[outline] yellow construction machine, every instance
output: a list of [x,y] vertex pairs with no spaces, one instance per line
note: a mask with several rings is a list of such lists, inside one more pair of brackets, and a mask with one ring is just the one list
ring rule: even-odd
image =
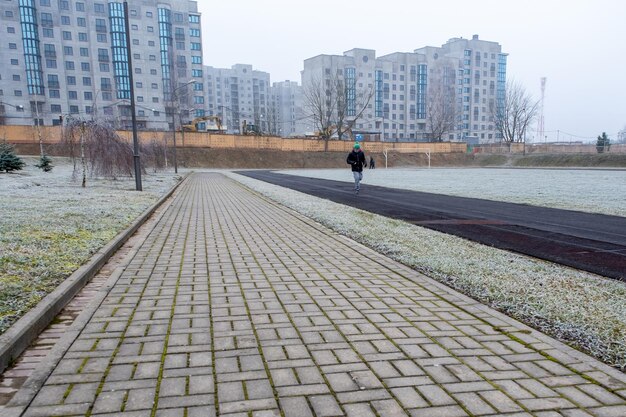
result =
[[198,124],[202,122],[214,122],[212,123],[207,123],[206,128],[201,131],[203,131],[219,133],[223,133],[226,129],[222,126],[222,122],[220,116],[202,116],[194,119],[188,124],[183,125],[182,128],[185,131],[194,132],[198,132]]

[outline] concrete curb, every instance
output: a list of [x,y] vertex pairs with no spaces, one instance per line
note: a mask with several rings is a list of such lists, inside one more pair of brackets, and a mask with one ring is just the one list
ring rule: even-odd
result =
[[108,260],[137,230],[174,192],[189,174],[184,178],[149,208],[125,230],[121,232],[110,242],[102,248],[85,264],[80,267],[53,291],[41,300],[38,305],[23,316],[6,331],[0,338],[0,372],[4,371],[12,361],[16,359],[54,319],[57,315],[78,292],[91,280]]

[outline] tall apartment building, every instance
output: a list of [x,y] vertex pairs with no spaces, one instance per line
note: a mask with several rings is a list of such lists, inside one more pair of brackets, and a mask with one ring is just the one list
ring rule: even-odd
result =
[[456,66],[456,110],[457,122],[453,138],[460,140],[467,138],[474,138],[481,142],[492,142],[499,138],[493,118],[497,108],[503,103],[506,80],[507,54],[502,52],[501,46],[495,42],[480,40],[477,34],[472,39],[452,38],[440,48],[426,47],[413,51],[426,56],[431,68],[438,59],[452,60]]
[[[124,3],[119,1],[69,0],[5,0],[0,5],[1,30],[3,34],[0,44],[0,58],[3,68],[0,78],[0,121],[9,124],[58,124],[60,115],[84,119],[103,118],[115,123],[119,127],[129,127],[131,123],[130,104],[130,78],[127,54]],[[195,108],[204,108],[201,26],[196,2],[187,0],[139,0],[129,2],[129,21],[135,98],[138,128],[163,129],[170,127],[172,117]]]
[[270,115],[270,133],[283,137],[298,136],[304,136],[307,132],[307,124],[303,107],[302,87],[296,82],[287,80],[288,81],[274,82],[271,89],[272,102]]
[[248,125],[254,125],[264,132],[269,131],[270,105],[270,73],[254,70],[251,65],[237,64],[228,69],[216,68],[208,66],[204,67],[204,82],[206,89],[206,110],[208,114],[220,116],[222,123],[226,128],[228,133],[240,133],[244,122]]
[[[503,97],[506,78],[506,54],[502,53],[500,45],[494,42],[481,41],[476,34],[472,39],[453,38],[441,47],[426,47],[418,49],[411,53],[394,53],[376,58],[375,50],[363,49],[353,49],[341,55],[321,55],[305,60],[302,75],[302,88],[321,82],[327,89],[332,83],[332,78],[339,80],[344,89],[348,117],[353,117],[363,110],[352,130],[377,135],[384,141],[405,140],[423,141],[432,139],[435,112],[439,116],[452,110],[451,129],[447,130],[443,140],[462,140],[476,137],[483,142],[495,141],[497,135],[495,125],[491,117],[491,110]],[[450,109],[441,109],[447,102]]]

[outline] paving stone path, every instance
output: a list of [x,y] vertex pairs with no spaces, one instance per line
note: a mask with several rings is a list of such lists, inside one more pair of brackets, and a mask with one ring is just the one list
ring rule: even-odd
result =
[[10,416],[135,416],[139,417],[274,416],[502,416],[626,416],[626,376],[420,274],[257,195],[219,174],[194,174],[180,187],[173,201],[126,268],[109,285],[109,292],[65,348],[49,361],[49,370],[34,376],[5,411]]

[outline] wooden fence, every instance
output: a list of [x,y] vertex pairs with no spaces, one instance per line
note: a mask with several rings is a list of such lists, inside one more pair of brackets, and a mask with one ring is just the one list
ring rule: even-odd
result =
[[[322,152],[326,150],[330,152],[347,152],[351,150],[354,142],[333,140],[328,141],[327,148],[324,140],[313,138],[286,138],[266,136],[250,136],[219,134],[212,134],[204,132],[176,132],[176,146],[190,148],[253,149],[260,149],[284,151],[313,152]],[[407,153],[412,147],[417,151],[426,148],[432,153],[465,153],[467,149],[466,143],[460,142],[424,143],[391,142],[365,142],[362,147],[368,152],[382,153],[386,150],[400,148]],[[38,136],[35,126],[0,126],[0,141],[4,140],[13,144],[31,144],[38,143]],[[139,131],[138,136],[141,143],[148,143],[152,141],[161,142],[169,147],[173,147],[173,136],[171,131]],[[42,126],[41,131],[44,144],[59,144],[62,134],[62,126]],[[127,140],[132,142],[132,131],[117,131],[119,135]]]

